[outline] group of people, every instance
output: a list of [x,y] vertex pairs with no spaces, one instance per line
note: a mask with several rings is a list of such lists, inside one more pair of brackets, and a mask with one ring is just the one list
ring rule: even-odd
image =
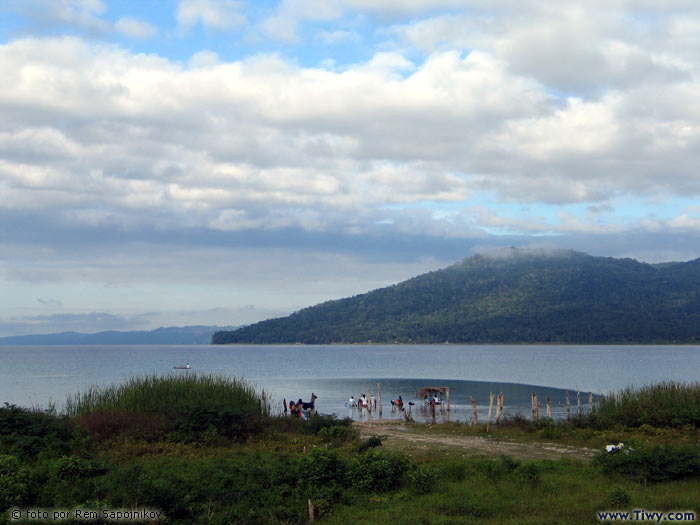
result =
[[348,406],[351,408],[367,408],[371,410],[376,409],[376,400],[373,395],[368,397],[364,394],[363,394],[356,399],[351,395],[348,401]]
[[[356,399],[351,395],[347,404],[349,408],[368,408],[372,410],[376,409],[377,404],[376,400],[373,395],[368,397],[364,394],[363,394]],[[392,407],[403,408],[404,402],[400,394],[397,399],[392,399],[391,402]]]
[[392,407],[398,408],[399,409],[403,408],[403,405],[404,403],[401,395],[399,395],[397,399],[391,401]]
[[[315,411],[315,401],[318,397],[312,392],[310,402],[304,402],[300,397],[297,402],[291,401],[289,403],[289,412],[292,417],[296,417],[303,418],[305,411],[312,415]],[[286,415],[287,409],[286,398],[284,401],[284,409]]]
[[435,394],[432,396],[425,395],[424,397],[424,401],[425,405],[433,409],[438,405],[442,405],[442,401],[437,394]]
[[290,401],[289,404],[289,411],[291,416],[293,417],[297,417],[302,418],[302,404],[303,402],[301,398],[295,403],[294,401]]

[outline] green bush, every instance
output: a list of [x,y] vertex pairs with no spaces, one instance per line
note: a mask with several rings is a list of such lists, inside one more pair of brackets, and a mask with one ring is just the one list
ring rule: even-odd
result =
[[319,437],[327,441],[334,443],[340,443],[351,442],[357,439],[358,435],[357,430],[350,426],[338,425],[334,425],[332,426],[322,428],[318,433]]
[[611,506],[611,508],[617,508],[621,509],[625,508],[629,506],[631,500],[630,496],[622,486],[616,485],[608,492],[607,499],[607,504]]
[[384,492],[396,487],[400,482],[408,467],[408,463],[404,457],[397,454],[385,451],[370,450],[356,458],[348,470],[348,479],[351,486],[356,489],[363,491],[371,491]]
[[364,452],[372,448],[378,447],[382,445],[383,439],[379,436],[370,436],[359,443],[356,448],[356,451],[360,453]]
[[200,400],[182,403],[178,414],[172,424],[173,431],[170,436],[174,441],[193,442],[207,442],[218,436],[230,439],[241,440],[259,432],[262,428],[262,419],[254,406],[225,405],[221,400],[213,400],[206,404],[201,404]]
[[106,440],[118,435],[134,440],[151,442],[163,439],[170,428],[170,423],[166,417],[160,414],[119,411],[106,412],[99,412],[91,413],[75,418],[72,422],[74,426],[73,437],[73,442],[87,444],[93,436],[99,440]]
[[633,445],[611,453],[603,451],[597,454],[594,459],[595,463],[606,473],[616,473],[637,478],[644,483],[657,482],[700,475],[700,451],[694,446],[677,446],[666,444],[647,445],[635,442]]
[[340,419],[334,415],[326,415],[317,413],[308,418],[302,427],[310,434],[318,435],[323,429],[329,429],[335,427],[341,427],[352,428],[352,419],[348,418]]
[[21,462],[14,456],[1,454],[0,457],[0,512],[23,502],[28,492],[28,487],[26,471],[22,466]]
[[356,433],[352,426],[352,420],[348,418],[339,419],[336,415],[327,415],[316,413],[307,419],[287,416],[282,416],[270,417],[266,422],[266,431],[272,434],[282,432],[295,433],[307,435],[318,435],[326,439],[331,439],[334,434],[337,438],[350,440],[355,439]]
[[408,476],[412,486],[418,493],[424,494],[432,492],[435,489],[438,478],[437,470],[431,465],[421,465],[409,471]]
[[439,469],[442,479],[453,482],[460,482],[466,479],[469,470],[469,464],[462,460],[456,460],[446,459],[440,462]]
[[162,458],[157,461],[145,463],[134,462],[112,470],[99,481],[96,496],[103,495],[108,504],[117,507],[145,506],[161,509],[174,523],[195,523],[198,519],[203,523],[256,523],[265,524],[277,521],[295,523],[306,513],[306,498],[298,487],[299,477],[297,461],[289,458],[264,454],[256,457],[247,456],[200,459],[194,462],[184,458]]
[[533,462],[526,462],[519,465],[514,472],[521,484],[532,486],[537,486],[541,478],[541,471],[539,465]]
[[498,489],[499,482],[505,477],[509,476],[519,467],[521,463],[510,456],[505,455],[501,455],[498,461],[491,459],[481,459],[472,461],[472,468],[480,475],[487,479]]
[[327,450],[316,448],[310,452],[301,456],[298,462],[299,482],[301,487],[310,494],[314,491],[326,487],[337,487],[345,485],[346,481],[346,466],[340,458],[335,450]]
[[520,462],[516,460],[511,456],[502,454],[500,456],[500,462],[502,466],[506,471],[511,472],[517,469],[520,464]]
[[0,454],[7,454],[15,456],[20,459],[34,459],[38,457],[56,457],[70,452],[69,445],[71,438],[71,432],[65,422],[48,413],[26,409],[5,403],[4,407],[0,408]]

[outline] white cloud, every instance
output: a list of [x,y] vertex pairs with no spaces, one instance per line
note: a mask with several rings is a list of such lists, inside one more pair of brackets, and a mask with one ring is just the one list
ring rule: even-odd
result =
[[190,58],[189,62],[190,68],[206,68],[216,66],[221,63],[219,56],[216,52],[205,50],[196,53]]
[[691,230],[700,231],[700,218],[694,217],[687,213],[684,213],[667,221],[667,223],[670,227],[674,229]]
[[7,9],[21,14],[33,23],[40,32],[47,31],[71,29],[90,35],[107,35],[111,29],[111,25],[100,17],[107,11],[107,4],[102,0],[5,0],[5,4],[0,9]]
[[200,23],[206,28],[221,30],[227,30],[242,25],[246,22],[246,17],[241,13],[242,3],[231,0],[180,0],[177,6],[175,15],[179,26],[186,29]]
[[127,37],[141,39],[150,38],[156,35],[158,31],[156,27],[148,23],[131,18],[120,18],[115,24],[115,29]]
[[348,42],[356,42],[361,40],[361,36],[357,32],[344,30],[326,31],[325,30],[319,32],[317,36],[325,45],[336,45]]
[[[213,52],[197,53],[188,68],[153,55],[132,54],[116,47],[92,46],[75,38],[17,40],[0,48],[0,71],[8,81],[0,86],[0,106],[5,117],[0,126],[0,208],[31,211],[58,206],[66,220],[103,225],[110,222],[129,228],[155,222],[163,227],[194,226],[233,231],[298,227],[308,231],[366,231],[385,220],[398,226],[402,221],[385,207],[394,204],[461,202],[476,191],[490,191],[504,199],[536,203],[603,202],[612,194],[698,194],[700,187],[695,171],[699,154],[700,111],[693,110],[698,81],[680,81],[659,92],[645,86],[616,90],[596,99],[552,97],[540,83],[514,73],[507,62],[485,52],[435,52],[417,65],[396,51],[378,53],[366,62],[333,71],[301,67],[275,56],[258,56],[226,64]],[[446,227],[445,218],[416,214],[410,221],[416,232]],[[561,222],[561,231],[582,231],[574,220]],[[668,157],[676,159],[670,173]]]
[[341,4],[334,0],[282,0],[274,13],[262,22],[261,29],[267,36],[275,40],[290,43],[300,43],[297,31],[300,24],[303,20],[324,21],[332,20],[341,16],[343,12]]

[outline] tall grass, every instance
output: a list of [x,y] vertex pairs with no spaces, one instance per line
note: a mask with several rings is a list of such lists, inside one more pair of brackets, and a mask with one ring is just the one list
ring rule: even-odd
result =
[[189,374],[178,374],[137,376],[121,384],[106,386],[92,386],[87,390],[68,397],[65,407],[66,414],[70,417],[75,418],[94,413],[107,413],[125,412],[163,415],[167,417],[178,417],[184,407],[232,406],[264,416],[270,415],[268,405],[264,403],[255,388],[244,380],[216,375]]
[[700,422],[700,383],[663,382],[658,384],[640,387],[628,387],[606,396],[602,399],[591,418],[593,423],[598,426],[609,427],[621,425],[629,427],[637,427],[645,424],[657,427],[680,427],[689,425],[697,427]]

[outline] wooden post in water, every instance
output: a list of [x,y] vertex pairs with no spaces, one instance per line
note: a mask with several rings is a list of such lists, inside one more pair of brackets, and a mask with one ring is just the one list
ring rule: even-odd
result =
[[589,415],[593,414],[592,413],[593,407],[593,396],[592,392],[589,392]]
[[497,398],[497,406],[495,420],[495,424],[498,424],[502,413],[503,407],[504,397],[503,393],[499,393],[499,394]]
[[581,404],[580,391],[578,387],[577,388],[577,414],[579,418],[582,416],[582,408]]
[[378,383],[377,388],[378,393],[378,397],[379,415],[381,419],[382,413],[382,409],[381,394],[380,383]]
[[488,432],[490,427],[492,412],[493,403],[494,399],[494,395],[491,391],[490,393],[489,410],[488,409],[487,424],[486,431]]
[[449,386],[446,391],[446,396],[447,410],[449,413],[450,409],[450,393]]
[[550,420],[552,419],[551,410],[551,397],[547,397],[547,403],[546,407],[547,411],[547,419]]
[[534,391],[531,395],[532,420],[537,422],[539,413],[538,415],[539,408],[537,395]]
[[470,395],[471,399],[471,402],[473,410],[473,425],[474,425],[478,424],[478,417],[477,406],[473,395]]
[[566,392],[566,396],[567,416],[567,421],[570,421],[571,419],[571,410],[570,395],[568,389]]

